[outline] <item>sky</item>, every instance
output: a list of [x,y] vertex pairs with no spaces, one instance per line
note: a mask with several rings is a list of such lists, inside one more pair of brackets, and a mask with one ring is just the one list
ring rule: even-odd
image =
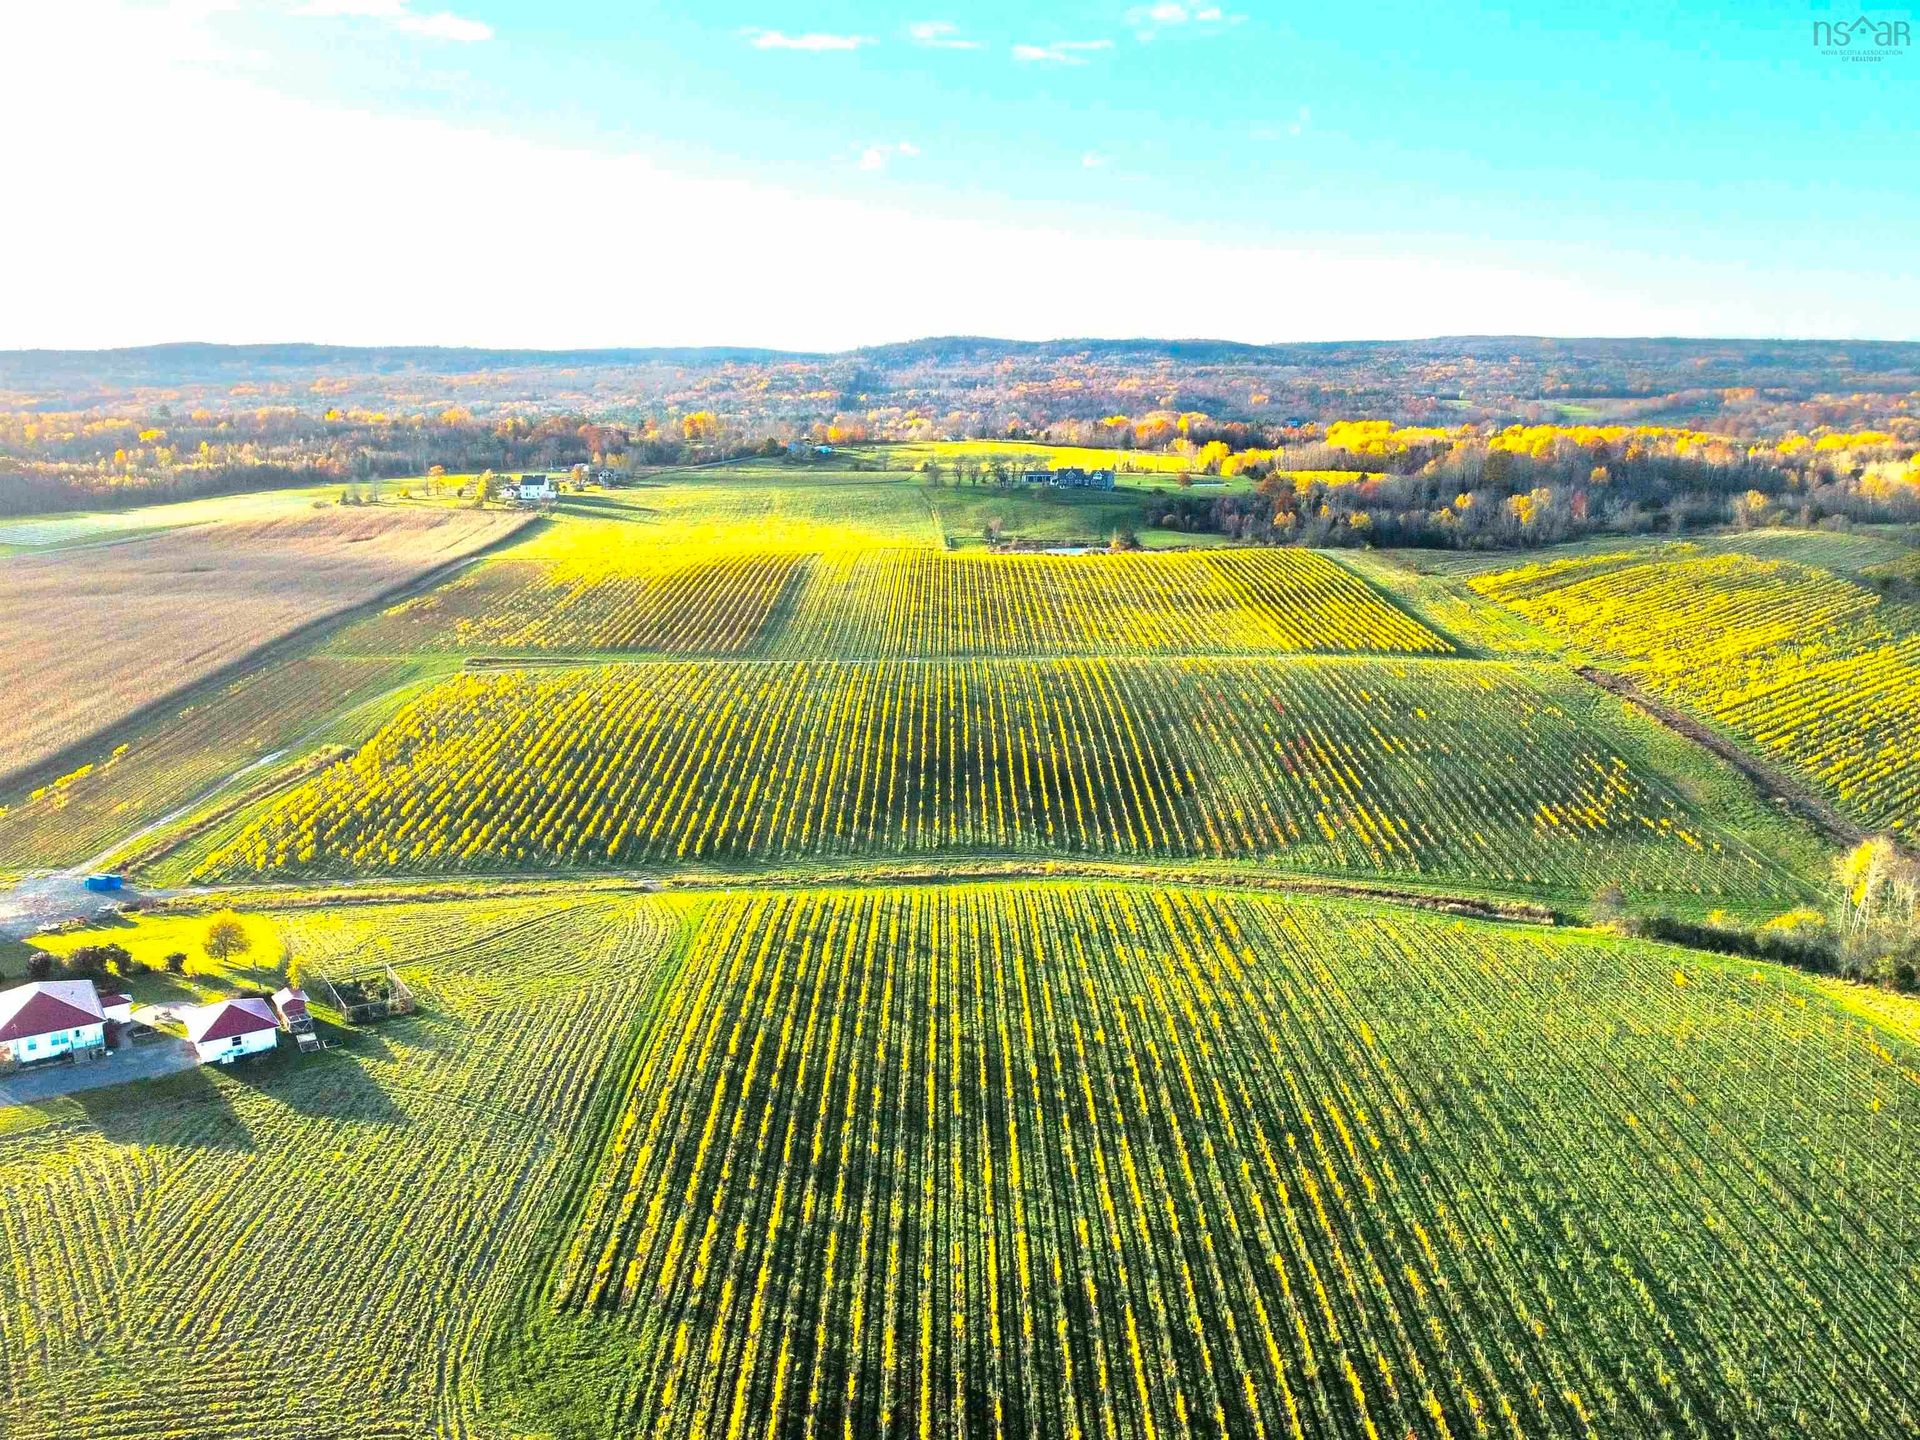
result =
[[[1865,60],[1820,44],[1814,26],[1858,18],[1853,0],[1577,4],[1321,3],[878,3],[866,0],[91,0],[0,0],[0,130],[12,143],[0,233],[0,347],[86,348],[183,340],[570,347],[717,344],[829,350],[937,334],[1213,337],[1262,342],[1486,333],[1920,338],[1920,42]],[[1866,11],[1920,33],[1920,11]]]

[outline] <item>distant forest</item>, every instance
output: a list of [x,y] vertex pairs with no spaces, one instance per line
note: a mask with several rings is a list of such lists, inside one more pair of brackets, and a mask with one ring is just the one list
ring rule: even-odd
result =
[[1142,524],[1282,542],[1483,546],[1523,544],[1587,533],[1753,522],[1817,525],[1920,519],[1920,343],[1475,338],[1267,346],[1205,341],[1007,341],[955,336],[822,356],[744,349],[549,352],[183,344],[109,352],[0,352],[0,515],[141,503],[281,485],[352,484],[407,475],[589,466],[626,475],[668,465],[783,452],[793,442],[839,446],[939,440],[1036,441],[1180,457],[1186,479],[1240,475],[1256,483],[1209,495],[1177,482],[1143,500]]

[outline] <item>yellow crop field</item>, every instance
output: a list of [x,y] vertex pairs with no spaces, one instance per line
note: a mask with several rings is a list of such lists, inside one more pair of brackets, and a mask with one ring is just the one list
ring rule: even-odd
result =
[[600,560],[548,565],[518,558],[497,560],[456,582],[402,604],[357,630],[349,642],[356,648],[376,650],[551,651],[585,650],[732,653],[751,647],[783,593],[802,573],[804,561],[794,554],[723,554],[688,559],[648,553],[628,556],[617,552]]
[[1271,860],[1306,870],[1426,877],[1584,897],[1606,878],[1640,891],[1784,902],[1803,890],[1788,869],[1682,799],[1662,774],[1647,732],[1607,718],[1609,702],[1581,685],[1519,667],[1435,660],[692,663],[458,676],[403,708],[357,755],[259,807],[198,869],[210,877],[659,864],[690,860],[773,861],[808,857],[1041,854]]
[[1920,1420],[1908,1341],[1919,1287],[1906,1229],[1912,1128],[1920,1116],[1912,1047],[1790,977],[1670,950],[1291,901],[1087,886],[1002,886],[738,896],[708,911],[639,1062],[551,1289],[553,1353],[604,1358],[575,1368],[582,1433],[635,1434],[1419,1436],[1907,1434]]
[[840,551],[818,558],[775,645],[780,654],[845,657],[1142,653],[1359,652],[1446,653],[1448,642],[1383,599],[1350,571],[1322,554],[1271,549],[1082,556],[938,554],[898,550]]
[[1654,691],[1700,714],[1760,751],[1809,777],[1863,822],[1910,836],[1920,833],[1920,606],[1886,600],[1867,586],[1808,565],[1731,553],[1624,564],[1605,556],[1514,569],[1475,580],[1476,588],[1628,673]]
[[1120,555],[950,554],[910,548],[836,549],[810,555],[700,547],[629,547],[534,561],[517,552],[357,628],[344,642],[349,650],[383,653],[430,649],[474,652],[760,654],[797,658],[1323,652],[1442,654],[1450,642],[1401,611],[1338,562],[1308,551],[1232,550]]

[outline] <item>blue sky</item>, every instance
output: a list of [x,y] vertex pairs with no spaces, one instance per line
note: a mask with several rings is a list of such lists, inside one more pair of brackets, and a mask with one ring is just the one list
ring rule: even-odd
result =
[[0,49],[41,61],[0,99],[0,123],[50,142],[27,193],[36,224],[0,230],[0,258],[25,301],[0,308],[0,345],[133,343],[178,338],[523,344],[757,343],[830,348],[930,333],[1214,335],[1261,341],[1491,332],[1920,336],[1919,44],[1865,64],[1821,52],[1812,25],[1858,9],[1801,4],[1449,5],[884,5],[855,0],[679,6],[544,0],[66,0],[0,14]]

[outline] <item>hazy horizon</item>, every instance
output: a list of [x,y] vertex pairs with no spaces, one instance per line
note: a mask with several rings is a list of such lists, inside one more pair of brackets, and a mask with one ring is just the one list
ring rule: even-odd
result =
[[925,345],[971,343],[989,346],[1212,346],[1272,349],[1353,345],[1406,345],[1521,341],[1560,344],[1591,343],[1809,345],[1920,345],[1920,336],[1879,337],[1854,334],[1801,335],[1741,334],[1584,334],[1536,332],[1486,332],[1404,335],[1351,334],[1312,339],[1243,339],[1221,335],[1145,334],[1011,336],[954,332],[855,341],[844,346],[800,348],[729,339],[666,344],[634,343],[517,345],[500,343],[405,340],[386,342],[299,338],[216,340],[188,337],[98,346],[33,345],[0,347],[0,354],[103,354],[200,348],[231,350],[309,349],[339,351],[461,351],[541,355],[622,354],[657,352],[746,352],[802,358],[829,357]]

